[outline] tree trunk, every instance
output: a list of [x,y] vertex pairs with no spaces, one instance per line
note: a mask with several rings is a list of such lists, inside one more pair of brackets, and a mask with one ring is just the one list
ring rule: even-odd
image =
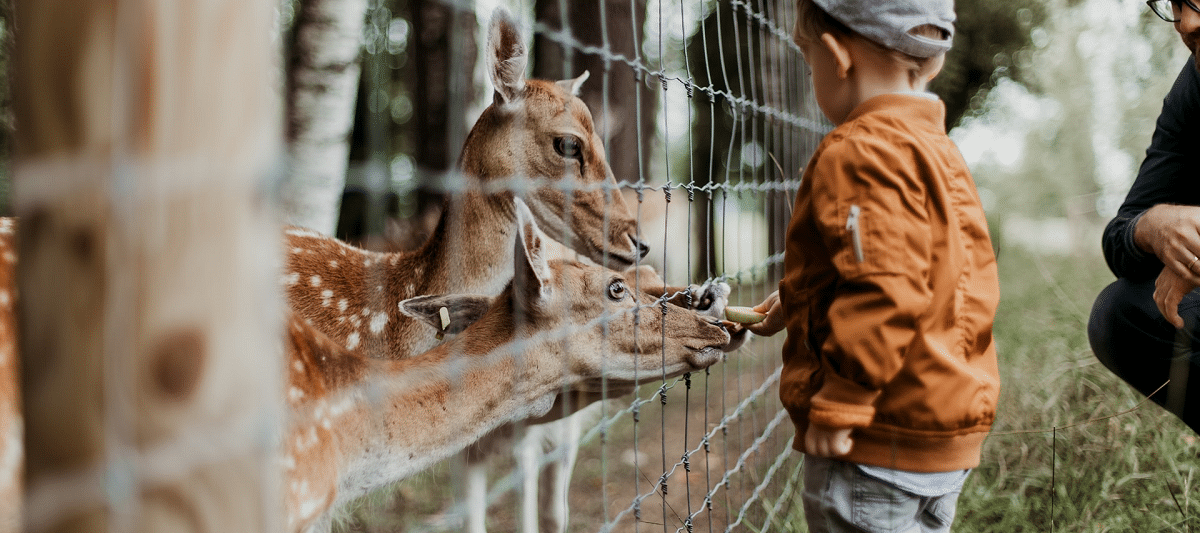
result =
[[338,204],[346,179],[351,131],[360,70],[359,55],[367,5],[367,0],[302,0],[293,28],[288,69],[288,117],[287,138],[291,160],[288,182],[283,195],[283,211],[290,222],[332,235],[337,225]]
[[279,312],[275,274],[278,229],[262,211],[261,179],[280,154],[281,109],[276,92],[277,48],[270,39],[276,8],[272,1],[214,0],[204,2],[39,0],[18,3],[13,93],[16,120],[14,197],[20,225],[18,281],[27,492],[23,527],[27,531],[280,531],[282,524],[278,443],[282,399]]

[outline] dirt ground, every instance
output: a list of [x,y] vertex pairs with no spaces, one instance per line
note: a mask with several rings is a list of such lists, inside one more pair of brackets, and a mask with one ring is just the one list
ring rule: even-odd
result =
[[[741,515],[738,531],[793,530],[778,520],[800,503],[792,491],[800,455],[786,452],[793,430],[785,415],[765,437],[764,432],[781,411],[774,384],[745,406],[739,416],[728,421],[724,431],[715,431],[706,452],[702,439],[775,373],[779,363],[777,339],[754,339],[751,345],[731,354],[729,360],[691,378],[690,388],[682,378],[667,391],[665,406],[658,393],[661,384],[648,384],[639,390],[636,397],[652,400],[639,406],[636,423],[632,413],[619,414],[602,440],[598,434],[581,446],[568,497],[570,511],[569,532],[609,530],[614,532],[671,531],[689,532],[687,523],[690,516],[692,532],[723,531]],[[367,499],[336,529],[344,532],[455,531],[464,529],[456,505],[462,492],[463,460],[453,458],[420,475]],[[519,531],[519,488],[502,493],[490,503],[486,520],[489,531]],[[488,459],[490,490],[495,491],[497,481],[512,473],[514,461],[508,453],[496,453]],[[608,418],[631,406],[633,395],[610,401],[605,407]],[[759,487],[769,468],[780,461],[771,482]],[[667,477],[665,497],[658,483],[664,472],[673,472]],[[595,421],[583,426],[584,435],[597,426]],[[681,463],[685,452],[691,452],[686,469]],[[712,492],[711,509],[705,509],[705,498]],[[744,462],[739,470],[727,473],[740,460]],[[756,489],[760,492],[754,501],[745,505]],[[717,486],[727,476],[727,485]]]

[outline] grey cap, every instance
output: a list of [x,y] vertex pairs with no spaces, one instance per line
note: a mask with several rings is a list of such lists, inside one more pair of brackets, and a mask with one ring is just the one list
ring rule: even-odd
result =
[[[953,0],[813,0],[816,4],[834,18],[859,34],[885,47],[917,57],[932,57],[947,52],[951,47],[956,17]],[[942,40],[911,34],[909,30],[928,24],[945,30],[950,37]]]

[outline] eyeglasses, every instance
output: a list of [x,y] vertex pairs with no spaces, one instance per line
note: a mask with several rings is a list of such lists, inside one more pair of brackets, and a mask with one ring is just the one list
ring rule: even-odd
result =
[[1200,14],[1200,6],[1196,5],[1195,0],[1148,0],[1146,3],[1156,15],[1165,21],[1174,23],[1181,20],[1183,4],[1187,4],[1190,9]]

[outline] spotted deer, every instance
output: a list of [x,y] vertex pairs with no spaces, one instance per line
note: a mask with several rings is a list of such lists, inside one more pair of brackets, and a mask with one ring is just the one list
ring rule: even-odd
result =
[[[455,453],[502,424],[546,415],[563,389],[592,389],[601,379],[618,387],[630,387],[645,379],[703,369],[719,361],[731,337],[715,319],[676,306],[662,314],[655,296],[633,289],[631,281],[618,272],[576,261],[546,259],[544,235],[519,199],[514,210],[519,229],[505,241],[514,249],[513,279],[494,297],[448,295],[415,297],[398,303],[400,311],[420,322],[437,321],[442,309],[455,309],[456,336],[426,352],[398,360],[372,358],[353,351],[324,334],[297,313],[288,311],[281,351],[288,366],[286,400],[288,419],[283,442],[284,504],[289,532],[329,532],[335,508],[383,485],[408,477]],[[15,352],[14,224],[10,218],[0,222],[0,438],[0,529],[15,532],[20,498],[21,426]]]
[[[283,278],[289,307],[336,343],[356,354],[398,361],[435,347],[440,333],[401,313],[399,303],[419,295],[448,293],[496,295],[512,277],[513,249],[496,244],[506,242],[516,229],[512,190],[517,188],[549,238],[593,262],[619,270],[634,267],[649,249],[639,238],[635,219],[618,191],[590,112],[576,94],[588,76],[555,82],[524,79],[527,56],[520,30],[505,10],[495,12],[488,29],[486,63],[495,91],[492,105],[485,109],[465,140],[458,167],[466,188],[453,194],[430,238],[416,250],[385,253],[367,251],[303,228],[286,229],[287,256]],[[719,283],[698,291],[670,288],[648,267],[630,273],[638,289],[657,295],[674,294],[676,304],[692,298],[694,307],[719,311],[729,290]],[[469,460],[468,494],[482,494],[481,466]],[[482,531],[483,503],[475,503],[471,531]],[[568,476],[572,465],[560,463],[553,467],[560,481]],[[562,503],[543,507],[565,514]],[[536,472],[527,472],[526,479],[536,479]]]
[[352,352],[294,315],[287,330],[290,359],[288,402],[293,415],[286,441],[285,465],[290,529],[297,531],[328,531],[332,509],[373,489],[413,474],[457,452],[500,425],[548,414],[562,389],[591,389],[602,379],[617,386],[631,386],[640,381],[702,369],[720,360],[730,337],[717,320],[677,306],[662,314],[655,296],[634,289],[631,281],[618,272],[572,260],[547,260],[542,232],[518,199],[516,211],[518,230],[508,241],[514,249],[514,277],[484,308],[479,297],[451,295],[421,296],[400,302],[400,311],[420,321],[438,321],[442,309],[475,309],[471,324],[454,337],[422,354],[399,360],[376,359]]

